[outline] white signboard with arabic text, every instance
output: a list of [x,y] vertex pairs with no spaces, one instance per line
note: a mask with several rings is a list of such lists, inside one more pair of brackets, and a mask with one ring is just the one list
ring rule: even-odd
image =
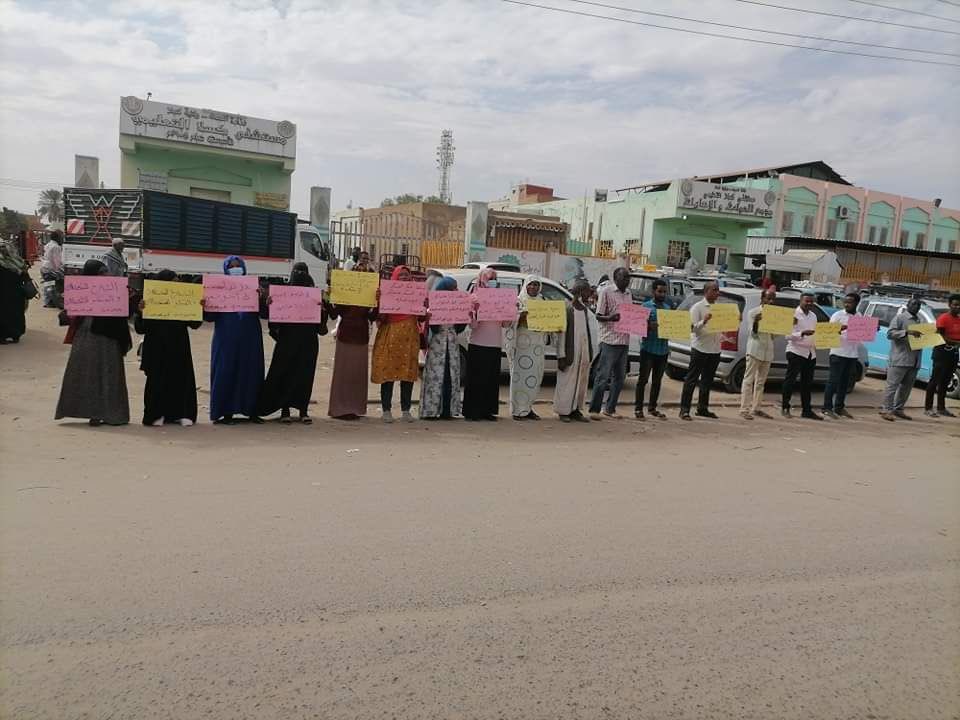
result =
[[776,192],[759,189],[742,189],[729,186],[694,180],[685,179],[680,182],[677,204],[678,210],[685,209],[761,218],[773,218],[776,200]]

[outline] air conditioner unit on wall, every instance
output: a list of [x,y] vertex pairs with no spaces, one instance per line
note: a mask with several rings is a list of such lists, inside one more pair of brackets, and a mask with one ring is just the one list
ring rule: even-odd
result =
[[836,215],[838,219],[847,219],[849,215],[849,208],[842,206],[838,206],[836,209]]

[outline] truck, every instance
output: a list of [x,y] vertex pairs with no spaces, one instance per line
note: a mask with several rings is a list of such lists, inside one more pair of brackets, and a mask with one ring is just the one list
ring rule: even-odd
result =
[[142,189],[108,189],[64,188],[64,234],[63,259],[68,272],[77,272],[89,258],[101,258],[110,249],[114,239],[122,239],[125,245],[124,253],[132,276],[143,276],[168,268],[187,280],[207,274],[221,274],[224,257],[231,255],[244,257],[249,275],[258,276],[262,281],[287,280],[294,262],[305,262],[319,287],[326,286],[328,268],[335,263],[328,230],[321,226],[298,220],[295,213]]

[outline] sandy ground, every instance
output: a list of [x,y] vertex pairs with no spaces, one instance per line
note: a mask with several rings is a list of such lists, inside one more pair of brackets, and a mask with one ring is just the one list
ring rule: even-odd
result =
[[[960,421],[883,422],[875,415],[879,382],[867,381],[851,399],[857,422],[741,421],[720,390],[720,421],[576,424],[499,422],[495,424],[340,422],[324,419],[332,343],[324,341],[316,388],[315,426],[100,428],[51,420],[67,351],[52,312],[33,307],[21,345],[0,347],[0,628],[3,717],[16,718],[956,718],[960,717],[960,445]],[[132,415],[139,418],[143,378],[132,355],[127,365]],[[193,335],[199,381],[207,385],[209,330]],[[676,399],[678,384],[665,380],[665,400]]]

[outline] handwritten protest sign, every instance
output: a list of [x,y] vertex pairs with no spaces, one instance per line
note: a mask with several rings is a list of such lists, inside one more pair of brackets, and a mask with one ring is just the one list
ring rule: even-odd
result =
[[794,325],[794,317],[795,309],[769,304],[762,306],[761,317],[758,327],[758,332],[784,336],[792,334]]
[[427,298],[427,290],[425,282],[381,280],[380,289],[379,314],[387,314],[422,315],[425,311],[425,302]]
[[870,317],[858,315],[848,318],[847,323],[846,338],[849,341],[866,342],[872,342],[876,337],[878,327],[879,319],[875,317]]
[[247,276],[203,275],[204,309],[208,312],[257,312],[259,308],[258,282],[256,277]]
[[738,331],[740,326],[740,315],[738,306],[732,303],[716,302],[709,306],[708,311],[712,316],[704,328],[709,332],[725,332]]
[[648,308],[628,302],[623,302],[618,307],[617,311],[620,316],[620,320],[613,326],[616,332],[642,337],[646,337],[648,333],[648,323],[651,310]]
[[839,323],[825,322],[817,322],[814,335],[814,343],[816,349],[822,349],[837,348],[841,346],[841,339],[840,332],[841,326]]
[[562,300],[536,300],[532,299],[527,301],[527,328],[534,331],[553,333],[554,332],[563,332],[566,328],[566,303]]
[[322,292],[320,288],[301,286],[288,286],[270,285],[269,290],[269,320],[273,322],[296,323],[321,323],[321,303]]
[[129,316],[129,296],[127,286],[127,278],[110,276],[87,276],[67,275],[64,279],[64,308],[69,316],[125,317]]
[[515,321],[518,315],[517,302],[517,294],[515,290],[508,288],[478,288],[476,292],[476,298],[479,302],[478,315],[478,320],[501,321]]
[[473,297],[468,293],[461,291],[430,291],[429,295],[430,325],[449,325],[470,323],[470,313],[473,309]]
[[377,307],[376,295],[379,284],[379,277],[376,273],[333,270],[331,274],[331,294],[330,301],[334,304],[367,307]]
[[921,337],[908,336],[910,348],[913,350],[917,350],[929,347],[936,347],[945,343],[943,336],[936,332],[936,326],[932,323],[924,323],[920,324],[913,324],[908,326],[908,331],[917,331],[921,333]]
[[145,280],[143,296],[144,308],[142,315],[144,319],[159,320],[170,320],[194,322],[203,320],[203,309],[201,302],[203,295],[203,286],[199,284],[165,281]]
[[665,310],[661,309],[657,311],[658,333],[658,337],[662,339],[675,340],[689,342],[691,334],[691,317],[689,311],[681,310]]

